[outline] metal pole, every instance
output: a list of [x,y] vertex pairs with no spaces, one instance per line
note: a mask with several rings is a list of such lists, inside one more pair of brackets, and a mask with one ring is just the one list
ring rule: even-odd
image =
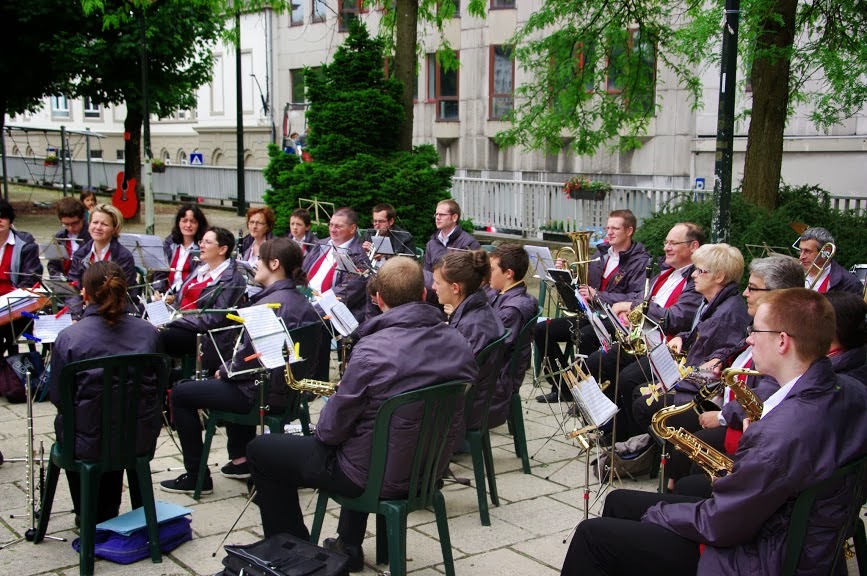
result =
[[149,118],[150,114],[149,101],[148,69],[149,65],[146,34],[146,12],[143,6],[140,29],[141,39],[142,85],[143,131],[144,161],[142,182],[145,204],[144,208],[145,224],[145,234],[154,235],[154,213],[152,183],[152,157],[150,137],[150,127]]
[[[85,138],[86,146],[86,157],[87,179],[87,186],[89,190],[92,190],[91,155],[91,147],[90,136],[86,134]],[[85,128],[86,132],[90,132],[90,128]]]
[[237,195],[238,215],[243,216],[246,212],[245,185],[244,154],[243,102],[242,99],[242,72],[240,12],[240,5],[237,5],[235,11],[236,47],[236,124],[237,140],[236,144],[237,148]]
[[713,202],[712,233],[712,243],[729,242],[730,232],[730,209],[732,174],[734,116],[736,89],[737,36],[738,32],[740,0],[726,0],[722,44],[720,74],[720,90],[718,106],[718,121]]
[[2,153],[3,186],[4,199],[8,202],[9,198],[8,179],[7,157],[5,143],[5,127],[0,130],[0,153]]
[[64,198],[67,193],[66,148],[66,135],[65,126],[61,125],[60,129],[61,133],[60,154],[60,158],[62,177],[62,191]]

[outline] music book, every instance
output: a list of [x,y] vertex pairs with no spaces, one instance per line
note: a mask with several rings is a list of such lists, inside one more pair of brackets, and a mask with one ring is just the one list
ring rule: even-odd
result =
[[131,252],[134,258],[136,266],[149,270],[157,270],[164,271],[170,268],[166,258],[162,239],[154,235],[121,233],[118,239],[120,243]]
[[524,248],[528,255],[531,264],[535,271],[535,275],[542,279],[552,279],[547,271],[550,269],[555,269],[555,263],[551,254],[550,249],[546,246],[541,246],[525,245]]
[[572,395],[575,400],[582,415],[587,423],[600,427],[607,423],[619,410],[616,404],[603,393],[593,376],[588,376],[586,380],[578,381],[573,374],[572,377],[574,382],[570,387]]
[[273,369],[284,367],[286,362],[283,352],[287,339],[284,327],[276,315],[274,310],[266,305],[259,305],[237,309],[236,314],[245,320],[243,325],[251,340],[252,345],[259,355],[258,359],[264,368]]
[[680,371],[676,361],[674,359],[668,346],[663,343],[658,345],[650,350],[648,357],[651,368],[658,381],[662,383],[666,391],[672,390],[678,382],[682,379]]
[[67,313],[57,317],[54,315],[39,315],[34,318],[33,323],[34,336],[40,339],[41,343],[45,344],[55,342],[58,335],[62,330],[72,325],[72,315]]
[[147,316],[147,320],[153,325],[158,327],[171,322],[171,313],[166,303],[162,300],[158,300],[156,301],[145,303],[145,311]]
[[334,327],[342,336],[347,337],[355,331],[359,324],[357,320],[343,302],[340,302],[332,290],[329,290],[322,294],[318,303]]

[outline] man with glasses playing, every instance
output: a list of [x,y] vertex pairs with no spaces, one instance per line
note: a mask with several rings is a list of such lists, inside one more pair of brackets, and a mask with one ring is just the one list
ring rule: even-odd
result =
[[60,249],[67,252],[69,258],[48,260],[47,266],[50,279],[59,279],[66,276],[69,270],[74,252],[82,245],[91,239],[86,226],[85,207],[78,199],[68,197],[57,201],[57,215],[63,228],[54,235],[58,242]]
[[[803,491],[830,478],[836,470],[867,455],[867,391],[861,383],[849,377],[835,374],[827,354],[835,334],[836,321],[832,305],[820,294],[802,287],[772,291],[759,304],[747,343],[752,346],[755,368],[784,384],[764,405],[761,419],[744,426],[745,431],[733,459],[733,472],[713,482],[713,496],[704,499],[677,495],[618,490],[609,494],[601,517],[579,523],[562,568],[561,575],[632,574],[730,574],[749,575],[782,574],[787,542],[786,536],[793,509],[792,503]],[[851,477],[820,493],[809,511],[806,540],[797,562],[797,574],[830,574],[834,563],[842,561],[836,533],[846,522],[856,482]]]
[[374,251],[371,264],[378,269],[388,259],[398,254],[404,254],[415,257],[415,248],[413,236],[406,230],[395,224],[396,212],[394,207],[386,202],[375,206],[372,211],[372,220],[373,230],[365,232],[362,237],[364,250],[369,254],[373,246],[373,237],[389,237],[393,254],[385,254]]

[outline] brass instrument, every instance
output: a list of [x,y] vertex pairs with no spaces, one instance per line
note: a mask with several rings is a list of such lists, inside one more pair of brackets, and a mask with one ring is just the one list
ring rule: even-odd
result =
[[587,284],[589,272],[588,270],[591,256],[590,247],[590,238],[593,232],[587,231],[582,231],[578,232],[569,232],[568,235],[572,243],[571,247],[564,247],[557,251],[555,256],[555,260],[562,260],[561,254],[566,251],[571,252],[574,258],[573,262],[568,263],[568,267],[573,277],[573,283],[578,285]]
[[807,287],[813,290],[818,280],[830,265],[836,251],[835,245],[829,242],[822,246],[806,273]]
[[735,399],[744,410],[748,418],[753,422],[757,421],[761,418],[763,410],[763,401],[758,398],[753,391],[742,381],[737,377],[742,375],[749,376],[761,376],[761,373],[754,370],[729,368],[722,371],[721,376],[725,386],[731,389]]
[[317,380],[309,379],[296,380],[291,369],[291,365],[287,362],[285,368],[285,376],[286,384],[292,389],[301,392],[309,392],[318,395],[327,397],[333,395],[336,391],[337,387],[340,383],[335,383]]

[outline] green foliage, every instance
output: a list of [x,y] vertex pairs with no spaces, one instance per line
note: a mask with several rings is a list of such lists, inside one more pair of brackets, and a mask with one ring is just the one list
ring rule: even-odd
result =
[[383,76],[382,40],[371,38],[361,23],[352,25],[347,42],[337,49],[333,63],[323,66],[321,77],[309,76],[308,89],[310,133],[309,140],[313,162],[299,163],[297,157],[284,153],[275,146],[269,148],[270,161],[264,175],[270,187],[265,194],[265,202],[274,209],[277,217],[276,233],[282,233],[287,229],[290,212],[298,207],[300,197],[334,203],[335,207],[348,206],[358,211],[360,228],[371,228],[371,210],[377,203],[390,202],[398,211],[398,224],[407,228],[422,244],[433,229],[433,216],[437,202],[448,197],[455,168],[438,166],[439,158],[434,148],[428,145],[415,147],[412,152],[398,151],[398,129],[403,113],[400,103],[401,85]]
[[[837,248],[836,260],[847,269],[854,264],[867,263],[867,216],[857,216],[853,211],[841,212],[831,209],[828,192],[814,186],[797,187],[783,186],[780,191],[781,202],[776,209],[771,211],[760,208],[746,202],[740,192],[733,192],[731,206],[731,244],[741,250],[748,265],[754,256],[760,258],[763,244],[781,248],[790,247],[799,236],[790,225],[797,222],[828,229],[835,237]],[[672,208],[667,208],[643,221],[635,235],[636,240],[642,242],[655,257],[662,256],[664,239],[672,226],[679,222],[693,222],[702,226],[706,231],[710,230],[712,206],[710,201],[700,202],[689,201]],[[747,249],[747,244],[758,246]]]

